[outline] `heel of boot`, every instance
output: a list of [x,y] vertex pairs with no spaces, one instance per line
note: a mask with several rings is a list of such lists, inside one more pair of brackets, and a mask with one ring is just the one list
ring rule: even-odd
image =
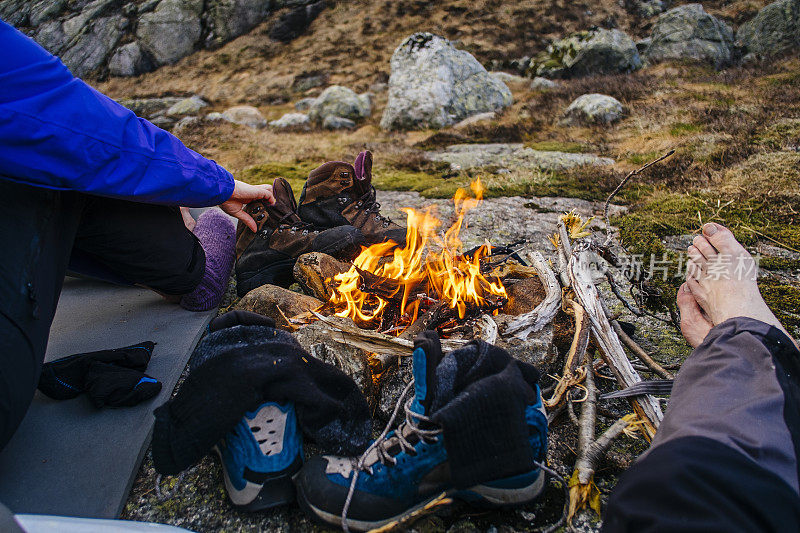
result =
[[287,288],[294,282],[293,269],[296,261],[295,257],[274,262],[256,272],[246,274],[237,272],[237,294],[241,297],[251,290],[266,284],[276,285]]
[[459,492],[456,496],[461,499],[470,503],[491,507],[500,507],[520,505],[528,503],[534,500],[543,492],[546,482],[546,474],[537,468],[536,470],[523,474],[474,486],[467,490]]

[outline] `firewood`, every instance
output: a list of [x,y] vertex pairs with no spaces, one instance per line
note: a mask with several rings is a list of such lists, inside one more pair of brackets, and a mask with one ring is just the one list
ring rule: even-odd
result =
[[[589,244],[585,242],[576,243],[568,264],[568,274],[576,300],[584,309],[592,327],[593,335],[599,345],[602,356],[623,389],[643,381],[632,365],[603,308],[598,291],[592,279],[592,265]],[[644,422],[645,434],[649,440],[654,436],[663,416],[658,400],[649,394],[630,400],[634,410]]]
[[234,309],[254,312],[274,319],[278,327],[291,330],[295,329],[288,318],[319,308],[323,303],[316,298],[276,286],[267,284],[250,291],[235,305]]
[[311,252],[300,256],[297,260],[293,272],[295,278],[305,292],[323,301],[328,301],[332,293],[330,280],[337,274],[347,272],[351,265],[337,260],[331,256],[320,252]]
[[536,271],[544,287],[545,293],[545,299],[531,311],[515,317],[508,325],[504,333],[524,340],[530,335],[538,331],[551,322],[561,307],[561,287],[553,271],[539,252],[532,252],[525,257]]

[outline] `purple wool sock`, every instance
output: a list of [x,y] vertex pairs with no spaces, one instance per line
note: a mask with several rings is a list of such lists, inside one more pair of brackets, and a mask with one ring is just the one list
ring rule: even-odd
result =
[[235,256],[235,227],[227,215],[218,209],[214,208],[205,212],[198,218],[196,227],[193,232],[199,240],[205,252],[206,259],[205,272],[201,281],[194,291],[183,296],[180,302],[181,306],[190,311],[206,311],[218,306],[227,288]]

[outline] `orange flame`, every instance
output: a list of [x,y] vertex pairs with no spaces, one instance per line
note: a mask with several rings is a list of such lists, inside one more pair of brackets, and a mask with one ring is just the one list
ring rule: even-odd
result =
[[[486,308],[488,295],[505,299],[507,295],[501,280],[487,278],[481,272],[481,258],[491,255],[491,245],[487,242],[470,257],[463,256],[463,245],[459,237],[466,213],[481,203],[484,189],[479,180],[471,184],[473,198],[462,188],[455,193],[455,221],[441,236],[436,230],[442,225],[431,207],[422,212],[409,208],[403,209],[407,216],[406,246],[402,249],[390,241],[363,248],[350,270],[334,277],[335,289],[330,300],[337,316],[348,317],[360,325],[373,323],[380,318],[392,301],[397,302],[400,313],[413,323],[420,310],[421,299],[417,297],[421,290],[427,296],[444,302],[458,313],[459,318],[465,318],[469,305]],[[377,294],[365,287],[361,271],[373,274],[389,286]]]

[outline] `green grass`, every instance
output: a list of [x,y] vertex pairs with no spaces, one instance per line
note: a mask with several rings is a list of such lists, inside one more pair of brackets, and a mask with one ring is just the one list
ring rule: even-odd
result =
[[703,125],[698,124],[681,122],[678,122],[671,125],[669,132],[671,136],[678,137],[700,132],[704,129]]
[[535,150],[544,151],[554,151],[570,153],[587,153],[593,151],[591,147],[581,143],[575,142],[545,141],[526,143],[525,146]]

